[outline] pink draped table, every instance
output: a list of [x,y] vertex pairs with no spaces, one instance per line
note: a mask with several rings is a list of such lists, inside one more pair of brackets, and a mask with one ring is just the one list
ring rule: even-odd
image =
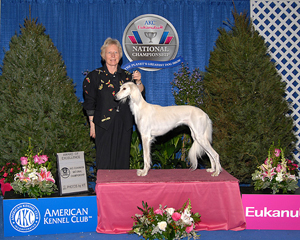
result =
[[218,177],[213,177],[203,169],[198,169],[194,171],[187,169],[163,169],[155,170],[151,169],[146,177],[138,177],[135,170],[98,170],[97,175],[96,189],[98,214],[97,233],[119,234],[126,233],[132,229],[133,223],[132,217],[137,213],[141,213],[137,206],[142,207],[142,200],[155,209],[160,205],[179,209],[190,198],[192,206],[192,212],[198,212],[201,216],[201,222],[196,225],[196,231],[205,230],[244,230],[246,226],[244,211],[240,192],[238,179],[237,179],[224,170]]

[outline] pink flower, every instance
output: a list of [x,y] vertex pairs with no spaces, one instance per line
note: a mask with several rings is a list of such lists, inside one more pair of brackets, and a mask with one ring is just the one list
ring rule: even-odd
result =
[[13,168],[11,168],[10,173],[14,172],[13,171]]
[[268,165],[268,161],[269,159],[269,163],[272,164],[273,163],[273,159],[271,157],[270,159],[268,158],[267,157],[264,163],[266,165]]
[[21,164],[22,166],[23,164],[23,166],[28,164],[28,158],[26,157],[22,157],[20,158]]
[[39,175],[39,181],[45,181],[43,180],[48,181],[50,181],[54,183],[55,183],[55,180],[54,180],[50,171],[46,171],[48,170],[45,168],[41,168],[41,171]]
[[192,222],[191,226],[186,227],[186,232],[189,233],[193,230],[193,224]]
[[30,181],[30,178],[26,176],[25,175],[27,171],[27,169],[25,169],[24,172],[19,172],[21,173],[16,174],[16,178],[18,178],[22,181],[27,181],[25,182]]
[[181,214],[177,212],[174,212],[172,216],[172,219],[175,221],[177,221],[181,219]]
[[40,159],[38,155],[36,155],[33,157],[34,163],[40,164],[39,161],[40,163]]
[[161,209],[157,209],[153,212],[156,214],[164,215],[163,214],[163,210]]
[[280,165],[282,164],[278,164],[276,168],[276,170],[278,173],[284,168]]
[[48,161],[48,159],[47,155],[42,155],[40,156],[36,155],[32,158],[34,159],[34,163],[36,163],[40,165],[43,164]]
[[47,155],[41,155],[40,157],[40,161],[43,163],[47,162],[48,160],[48,159]]
[[5,172],[3,175],[3,177],[7,177],[8,175],[9,174]]
[[279,149],[275,149],[274,151],[274,155],[277,157],[279,157],[281,152],[281,150]]

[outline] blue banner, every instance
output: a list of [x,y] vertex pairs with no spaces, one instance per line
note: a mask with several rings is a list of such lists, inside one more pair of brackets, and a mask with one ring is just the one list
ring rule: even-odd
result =
[[169,61],[148,61],[144,60],[134,61],[128,63],[122,66],[123,69],[128,70],[132,69],[133,68],[159,68],[157,69],[163,68],[167,68],[174,67],[180,64],[185,60],[180,56],[181,57],[178,57]]

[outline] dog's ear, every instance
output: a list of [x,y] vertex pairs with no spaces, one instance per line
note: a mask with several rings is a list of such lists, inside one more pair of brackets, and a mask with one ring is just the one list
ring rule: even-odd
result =
[[139,102],[141,97],[141,94],[138,88],[135,84],[130,84],[130,92],[131,92],[130,96],[131,100],[133,100],[135,102]]

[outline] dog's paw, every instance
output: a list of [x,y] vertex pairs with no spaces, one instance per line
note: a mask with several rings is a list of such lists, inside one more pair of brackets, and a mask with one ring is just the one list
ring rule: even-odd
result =
[[211,168],[206,169],[207,172],[214,172],[215,170]]
[[212,172],[211,176],[215,177],[219,175],[221,173],[217,171],[213,173]]
[[137,172],[137,176],[146,176],[148,172],[148,171],[140,169],[138,169]]

